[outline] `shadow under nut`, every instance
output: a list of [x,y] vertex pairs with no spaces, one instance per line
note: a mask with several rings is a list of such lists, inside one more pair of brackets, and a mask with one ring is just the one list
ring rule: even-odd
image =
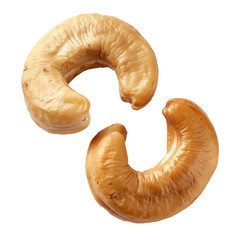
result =
[[26,60],[22,77],[22,86],[26,104],[32,118],[41,128],[53,133],[72,133],[80,131],[87,127],[90,121],[89,111],[90,105],[88,99],[73,90],[68,85],[72,79],[82,72],[88,69],[102,67],[109,67],[115,71],[117,75],[119,83],[119,90],[122,101],[131,103],[133,109],[139,109],[145,106],[152,98],[156,89],[158,78],[158,70],[156,58],[151,48],[144,38],[130,25],[114,17],[104,16],[97,14],[84,14],[68,19],[48,32],[34,47],[31,51]]
[[125,143],[126,135],[126,130],[122,125],[118,124],[108,127],[97,134],[90,144],[86,161],[86,171],[90,188],[97,202],[114,216],[127,221],[139,223],[158,221],[173,216],[187,207],[199,196],[206,186],[212,175],[217,165],[218,159],[218,140],[214,128],[206,114],[194,103],[185,99],[172,99],[166,105],[163,112],[167,122],[167,154],[155,167],[143,172],[136,171],[129,166]]

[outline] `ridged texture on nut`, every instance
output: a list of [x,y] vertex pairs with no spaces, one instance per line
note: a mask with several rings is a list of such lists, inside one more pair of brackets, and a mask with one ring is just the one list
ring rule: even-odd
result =
[[97,202],[113,215],[123,220],[140,223],[157,221],[171,216],[181,211],[187,207],[201,194],[211,177],[217,165],[218,159],[218,141],[214,128],[206,114],[195,104],[185,99],[173,99],[168,102],[163,110],[163,113],[167,121],[168,138],[167,145],[167,155],[153,168],[143,172],[133,170],[128,164],[128,159],[125,145],[126,129],[120,124],[113,125],[103,130],[96,135],[90,144],[86,161],[86,172],[91,190]]
[[157,85],[158,71],[156,58],[150,46],[136,30],[128,24],[114,17],[104,16],[97,14],[85,14],[67,20],[48,32],[35,46],[27,57],[22,78],[22,86],[25,99],[28,109],[33,119],[39,126],[48,131],[54,133],[71,133],[80,131],[87,127],[90,121],[89,112],[90,105],[88,100],[83,96],[77,93],[70,88],[68,84],[75,76],[88,69],[100,67],[109,67],[116,71],[118,78],[120,95],[123,101],[130,102],[135,110],[143,107],[150,101],[154,94]]

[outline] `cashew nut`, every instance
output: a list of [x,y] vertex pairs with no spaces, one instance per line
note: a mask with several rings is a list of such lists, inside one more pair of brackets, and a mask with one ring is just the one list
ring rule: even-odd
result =
[[85,14],[67,20],[51,30],[37,43],[28,56],[25,65],[22,78],[22,87],[27,107],[33,120],[42,128],[53,133],[72,133],[80,131],[87,127],[90,121],[89,110],[90,104],[87,99],[70,88],[68,84],[75,76],[88,69],[100,67],[109,67],[116,71],[118,78],[120,95],[123,101],[132,103],[132,109],[139,109],[143,107],[150,101],[154,94],[157,85],[158,71],[157,62],[154,53],[149,45],[139,33],[130,25],[114,17],[104,16],[97,14]]
[[217,165],[218,159],[218,140],[214,128],[206,114],[197,105],[190,101],[185,99],[173,99],[168,102],[163,110],[167,123],[167,154],[155,167],[143,172],[133,170],[128,164],[128,159],[125,145],[125,141],[127,133],[125,128],[119,124],[113,125],[99,132],[94,138],[90,144],[86,160],[86,172],[91,190],[97,202],[113,215],[123,220],[140,223],[157,221],[171,216],[181,211],[190,205],[199,196],[206,186],[212,175]]

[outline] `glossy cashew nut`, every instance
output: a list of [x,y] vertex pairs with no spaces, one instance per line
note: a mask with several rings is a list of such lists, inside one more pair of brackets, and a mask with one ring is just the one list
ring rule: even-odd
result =
[[29,54],[25,63],[22,79],[22,86],[26,104],[33,120],[42,128],[52,133],[72,133],[80,131],[87,127],[90,121],[89,110],[90,105],[87,99],[70,88],[68,84],[75,76],[88,69],[100,67],[109,67],[116,71],[118,78],[120,95],[123,101],[132,103],[132,109],[139,109],[143,107],[150,101],[154,94],[157,84],[158,74],[158,70],[156,58],[150,46],[138,32],[130,25],[114,17],[104,16],[97,14],[85,14],[67,20],[48,32],[35,46]]
[[127,133],[125,128],[119,124],[113,125],[99,132],[94,138],[90,144],[86,161],[86,171],[90,187],[93,194],[98,203],[113,215],[123,220],[140,223],[157,221],[171,216],[181,211],[190,205],[199,196],[206,186],[212,175],[217,165],[218,159],[218,140],[214,128],[206,114],[195,104],[185,99],[173,99],[168,102],[163,110],[167,123],[167,155],[153,168],[143,172],[133,170],[128,164],[128,159],[125,145],[125,141]]

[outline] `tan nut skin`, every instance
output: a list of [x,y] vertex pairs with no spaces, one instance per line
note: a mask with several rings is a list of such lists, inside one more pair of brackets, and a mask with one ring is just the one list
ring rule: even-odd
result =
[[52,133],[72,133],[80,131],[87,127],[90,121],[89,111],[90,103],[85,97],[79,94],[72,89],[68,85],[73,78],[82,72],[88,69],[100,67],[110,67],[116,72],[119,82],[119,87],[120,95],[123,101],[132,103],[132,109],[139,109],[143,107],[150,101],[154,94],[157,85],[158,75],[158,70],[156,58],[150,46],[138,32],[130,25],[114,17],[104,16],[97,14],[84,14],[67,20],[62,23],[51,30],[37,43],[28,56],[25,65],[22,78],[22,87],[27,107],[34,121],[42,128]]
[[128,164],[128,160],[125,143],[127,133],[125,128],[119,124],[113,125],[99,132],[94,138],[90,144],[86,161],[86,170],[87,176],[91,190],[97,202],[113,215],[123,220],[139,223],[143,223],[156,221],[170,217],[188,207],[199,196],[206,186],[212,175],[217,165],[218,159],[218,140],[214,128],[206,114],[197,105],[190,101],[185,99],[173,99],[168,102],[163,110],[167,123],[167,154],[155,167],[143,172],[133,170]]

